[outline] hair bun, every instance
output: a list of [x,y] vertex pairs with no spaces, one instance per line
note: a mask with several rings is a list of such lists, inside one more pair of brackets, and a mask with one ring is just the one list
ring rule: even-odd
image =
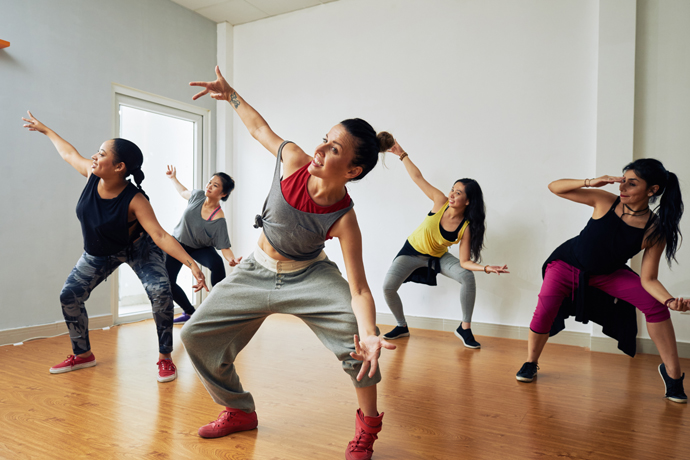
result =
[[379,147],[379,152],[385,152],[392,148],[395,143],[394,137],[390,133],[383,131],[377,134],[377,140]]

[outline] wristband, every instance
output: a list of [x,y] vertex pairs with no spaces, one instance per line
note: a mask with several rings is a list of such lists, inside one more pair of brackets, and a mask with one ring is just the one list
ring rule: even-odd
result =
[[[584,181],[585,187],[590,187],[591,185],[590,186],[591,182],[591,179],[585,179]],[[589,185],[588,183],[589,180]]]
[[403,152],[399,157],[400,161],[402,161],[409,155],[405,152]]
[[668,308],[670,308],[669,305],[671,302],[675,300],[675,299],[676,298],[672,297],[668,299],[664,302],[664,305]]
[[484,268],[484,272],[488,274],[489,274],[491,273],[487,271],[487,269],[488,265],[487,264]]

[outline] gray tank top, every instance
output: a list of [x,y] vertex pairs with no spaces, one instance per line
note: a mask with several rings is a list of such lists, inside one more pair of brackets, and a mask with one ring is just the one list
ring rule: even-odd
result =
[[285,200],[281,188],[281,161],[283,147],[291,141],[285,141],[280,146],[277,154],[276,165],[272,185],[268,196],[264,204],[262,214],[255,217],[255,228],[263,227],[264,234],[271,245],[279,254],[292,260],[299,261],[311,260],[317,257],[325,246],[326,236],[331,226],[354,206],[352,199],[349,206],[333,213],[323,214],[305,212],[294,208]]

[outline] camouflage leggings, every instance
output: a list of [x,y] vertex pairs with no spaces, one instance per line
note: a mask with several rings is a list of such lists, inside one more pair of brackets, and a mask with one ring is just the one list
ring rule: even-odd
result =
[[88,317],[85,307],[85,303],[93,289],[103,281],[122,263],[129,264],[141,281],[151,302],[159,343],[159,352],[166,354],[172,351],[172,333],[173,305],[170,285],[165,265],[165,256],[161,249],[156,246],[148,234],[133,243],[128,255],[125,249],[113,255],[98,257],[84,252],[68,277],[60,294],[60,300],[64,317],[68,328],[74,354],[81,354],[90,350],[88,323]]

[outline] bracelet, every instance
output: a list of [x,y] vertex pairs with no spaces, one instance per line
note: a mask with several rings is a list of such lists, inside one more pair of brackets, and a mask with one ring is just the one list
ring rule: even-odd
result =
[[408,157],[408,154],[405,152],[403,152],[399,157],[400,161],[403,161],[404,159],[404,158]]
[[675,299],[676,298],[672,297],[668,299],[664,302],[664,305],[668,308],[670,308],[669,305],[671,302],[675,300]]
[[[590,187],[591,181],[591,179],[585,179],[584,181],[585,185],[583,186],[587,187]],[[589,184],[588,182],[589,180]]]
[[489,274],[491,273],[487,271],[487,269],[488,265],[487,264],[484,268],[484,272],[488,274]]

